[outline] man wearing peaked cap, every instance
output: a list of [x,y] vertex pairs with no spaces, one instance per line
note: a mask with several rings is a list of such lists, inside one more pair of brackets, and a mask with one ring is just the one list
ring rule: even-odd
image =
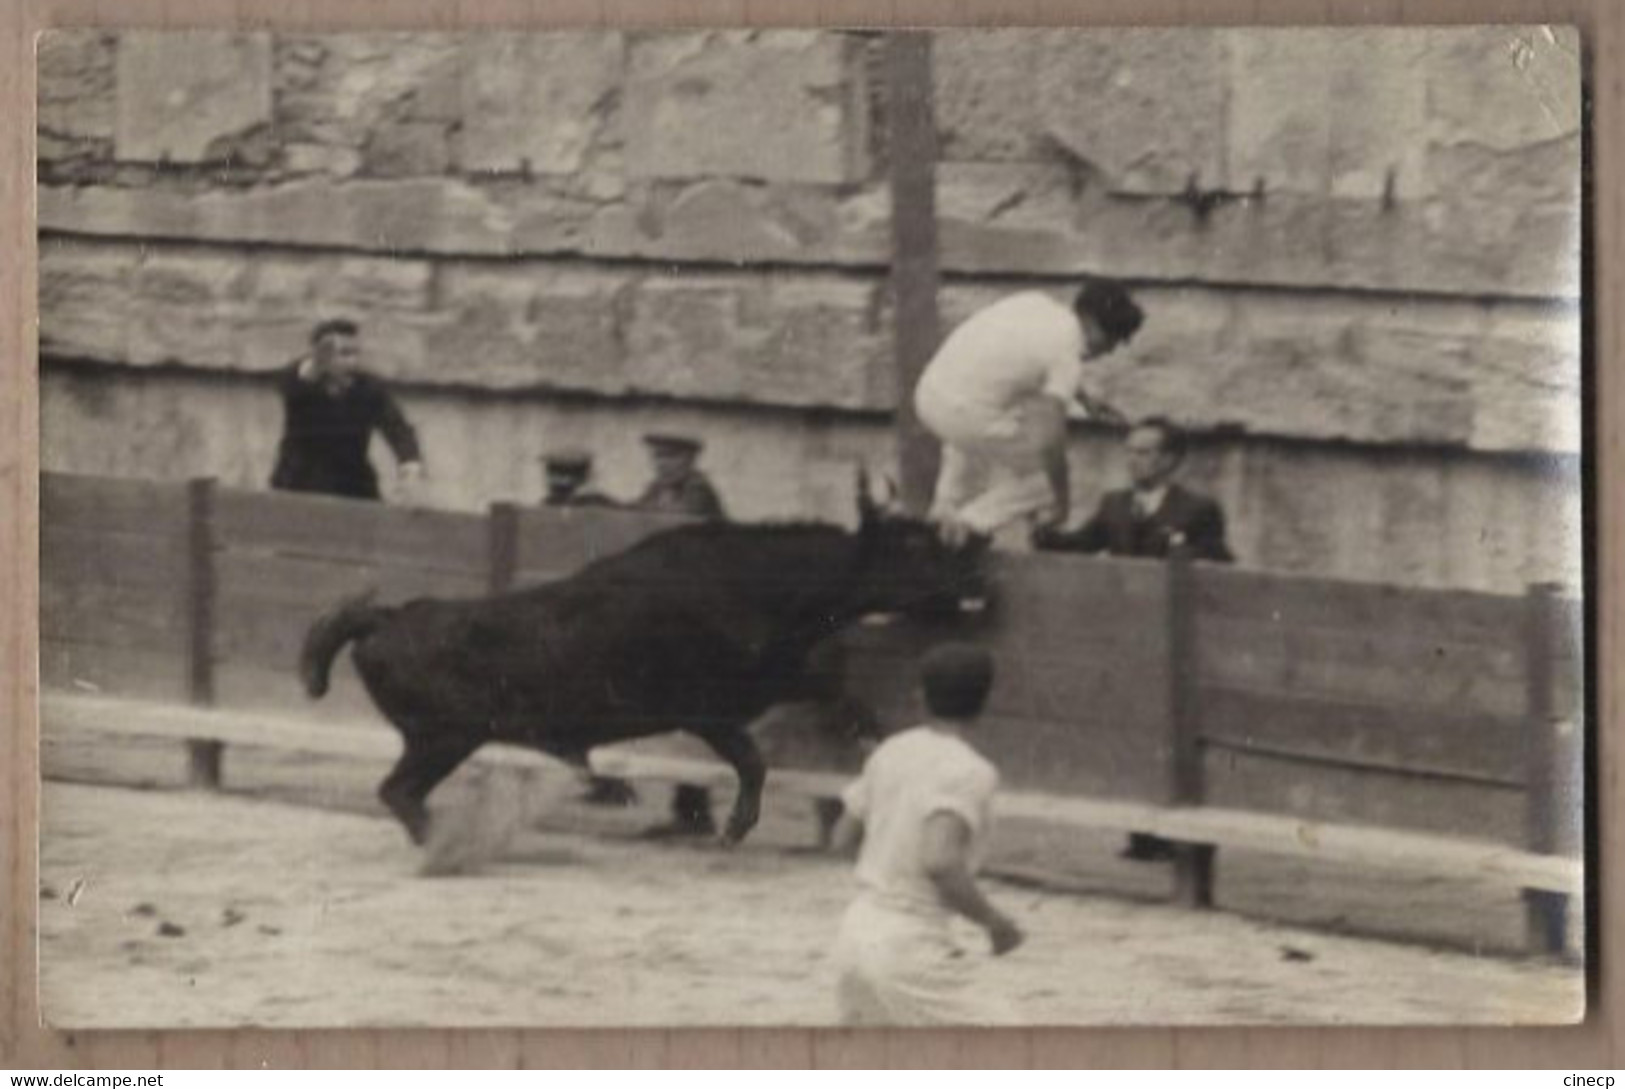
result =
[[[562,507],[610,507],[619,505],[614,499],[599,491],[590,481],[594,457],[586,450],[570,447],[555,450],[541,456],[546,480],[546,490],[542,500],[543,506]],[[588,789],[582,800],[589,804],[612,806],[627,806],[637,803],[637,794],[630,783],[613,777],[590,775]]]
[[696,455],[703,450],[704,445],[701,440],[690,436],[669,432],[653,432],[645,435],[644,442],[654,450],[665,450]]
[[583,450],[567,448],[544,455],[542,459],[546,478],[546,492],[543,499],[544,506],[615,506],[614,500],[600,492],[590,481],[593,459],[591,454]]
[[[727,521],[727,515],[715,488],[696,464],[703,447],[701,440],[686,435],[656,431],[643,436],[653,464],[654,478],[633,506],[641,510],[691,515],[709,521]],[[709,788],[681,782],[673,793],[669,822],[649,830],[650,836],[708,836],[715,833]]]
[[687,514],[709,520],[726,521],[727,515],[715,488],[696,464],[703,447],[701,440],[685,435],[661,432],[648,434],[643,438],[653,462],[654,478],[634,505],[639,509]]

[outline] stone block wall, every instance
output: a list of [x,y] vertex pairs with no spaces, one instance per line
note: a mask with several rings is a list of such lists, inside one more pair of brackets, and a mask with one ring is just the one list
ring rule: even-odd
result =
[[1006,30],[940,37],[934,54],[943,157],[938,183],[945,267],[963,281],[1010,275],[1063,276],[1073,270],[1109,271],[1155,290],[1142,343],[1113,365],[1112,392],[1134,410],[1266,434],[1379,442],[1436,442],[1483,450],[1577,451],[1580,100],[1577,39],[1563,30],[1498,28],[1466,30],[1213,31],[1133,30],[1082,36],[1056,31]]
[[[723,429],[753,413],[777,427],[872,430],[898,403],[892,372],[887,158],[879,35],[816,31],[735,31],[311,35],[73,31],[48,34],[40,43],[39,178],[41,349],[46,368],[76,367],[62,387],[135,381],[138,373],[197,377],[264,413],[262,374],[300,353],[313,321],[341,313],[361,320],[370,363],[437,418],[500,394],[542,435],[576,412],[669,417]],[[936,36],[934,100],[942,144],[937,190],[946,322],[1017,286],[1064,290],[1077,272],[1119,274],[1141,289],[1150,319],[1133,347],[1101,368],[1099,385],[1129,413],[1166,413],[1229,443],[1340,442],[1403,476],[1385,450],[1445,446],[1499,467],[1536,453],[1572,460],[1578,450],[1578,41],[1563,29],[1425,31],[963,31]],[[811,449],[770,480],[766,437],[717,464],[718,480],[755,510],[831,514],[812,480],[837,475],[836,460]],[[434,427],[430,451],[446,501],[477,506],[514,488],[470,429]],[[86,444],[46,430],[46,464],[73,469]],[[1292,565],[1336,567],[1332,559],[1304,553]],[[131,418],[119,442],[146,444]]]

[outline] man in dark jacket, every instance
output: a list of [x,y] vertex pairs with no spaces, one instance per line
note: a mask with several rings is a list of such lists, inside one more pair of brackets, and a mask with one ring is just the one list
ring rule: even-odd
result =
[[1177,554],[1198,560],[1228,562],[1234,559],[1226,542],[1224,513],[1215,501],[1172,481],[1186,454],[1185,433],[1164,418],[1150,418],[1133,427],[1126,441],[1131,488],[1108,491],[1091,517],[1075,530],[1038,530],[1033,537],[1034,546],[1046,550],[1162,558]]
[[644,440],[652,459],[655,477],[633,506],[642,510],[689,514],[707,520],[727,520],[726,512],[715,489],[696,463],[703,446],[699,440],[687,436],[672,434],[649,434]]
[[593,459],[591,454],[582,450],[566,449],[552,452],[542,458],[546,482],[546,491],[542,501],[545,506],[591,506],[604,507],[617,505],[615,500],[597,489],[591,480]]
[[[546,507],[615,507],[620,505],[613,498],[598,490],[592,481],[593,456],[587,451],[574,448],[553,450],[542,457],[546,489],[541,501]],[[609,776],[589,775],[588,788],[580,799],[588,804],[608,806],[629,806],[637,803],[638,797],[632,784],[625,780]]]
[[[1187,452],[1184,432],[1161,417],[1144,420],[1130,431],[1126,443],[1131,488],[1107,492],[1093,515],[1080,527],[1072,531],[1040,529],[1033,534],[1034,547],[1045,550],[1102,553],[1118,556],[1166,558],[1176,555],[1213,562],[1229,562],[1234,559],[1226,541],[1224,513],[1216,501],[1172,481]],[[1174,858],[1173,844],[1156,836],[1133,833],[1121,856],[1135,861],[1159,861]]]
[[354,322],[340,319],[318,323],[311,335],[312,353],[288,366],[279,379],[286,421],[270,486],[274,489],[317,493],[369,500],[381,498],[377,475],[367,455],[373,432],[382,434],[399,463],[400,479],[409,496],[415,491],[422,477],[422,461],[416,433],[384,385],[360,368],[359,330]]
[[[727,521],[725,509],[715,488],[696,464],[704,445],[698,439],[672,433],[653,433],[643,438],[653,464],[654,478],[633,505],[635,509],[689,515],[711,521]],[[716,831],[709,790],[702,786],[679,782],[672,797],[669,822],[648,831],[651,836],[710,836]]]

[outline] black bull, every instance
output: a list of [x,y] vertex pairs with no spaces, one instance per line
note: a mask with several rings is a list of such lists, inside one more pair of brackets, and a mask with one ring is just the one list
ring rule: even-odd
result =
[[976,554],[944,547],[929,525],[877,510],[860,483],[858,532],[817,524],[761,525],[695,524],[661,532],[562,581],[482,600],[415,600],[393,608],[352,600],[314,623],[301,655],[301,678],[313,699],[326,693],[332,660],[353,641],[353,660],[374,702],[404,738],[404,752],[378,794],[418,844],[428,836],[427,795],[481,745],[493,741],[525,745],[583,769],[593,746],[681,730],[704,740],[737,774],[740,789],[722,838],[737,843],[757,822],[766,767],[746,727],[775,703],[812,702],[846,723],[873,722],[872,715],[841,691],[840,672],[807,666],[814,647],[868,613],[944,614],[978,591]]

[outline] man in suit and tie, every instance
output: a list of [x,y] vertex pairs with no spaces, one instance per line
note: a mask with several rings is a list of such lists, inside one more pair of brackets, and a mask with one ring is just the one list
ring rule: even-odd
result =
[[1153,417],[1133,426],[1126,440],[1131,487],[1107,492],[1093,515],[1076,530],[1038,529],[1033,536],[1034,547],[1046,550],[1161,558],[1178,554],[1199,560],[1226,562],[1234,560],[1226,541],[1224,513],[1216,502],[1173,481],[1187,448],[1185,433],[1165,418]]
[[[1107,492],[1093,515],[1080,527],[1071,531],[1041,527],[1032,534],[1035,549],[1106,554],[1117,556],[1166,558],[1177,555],[1212,562],[1230,562],[1234,558],[1226,542],[1224,514],[1218,503],[1173,481],[1187,448],[1184,432],[1165,418],[1153,417],[1134,425],[1126,440],[1131,487]],[[1157,836],[1133,833],[1120,857],[1138,861],[1164,861],[1174,858],[1173,845]]]

